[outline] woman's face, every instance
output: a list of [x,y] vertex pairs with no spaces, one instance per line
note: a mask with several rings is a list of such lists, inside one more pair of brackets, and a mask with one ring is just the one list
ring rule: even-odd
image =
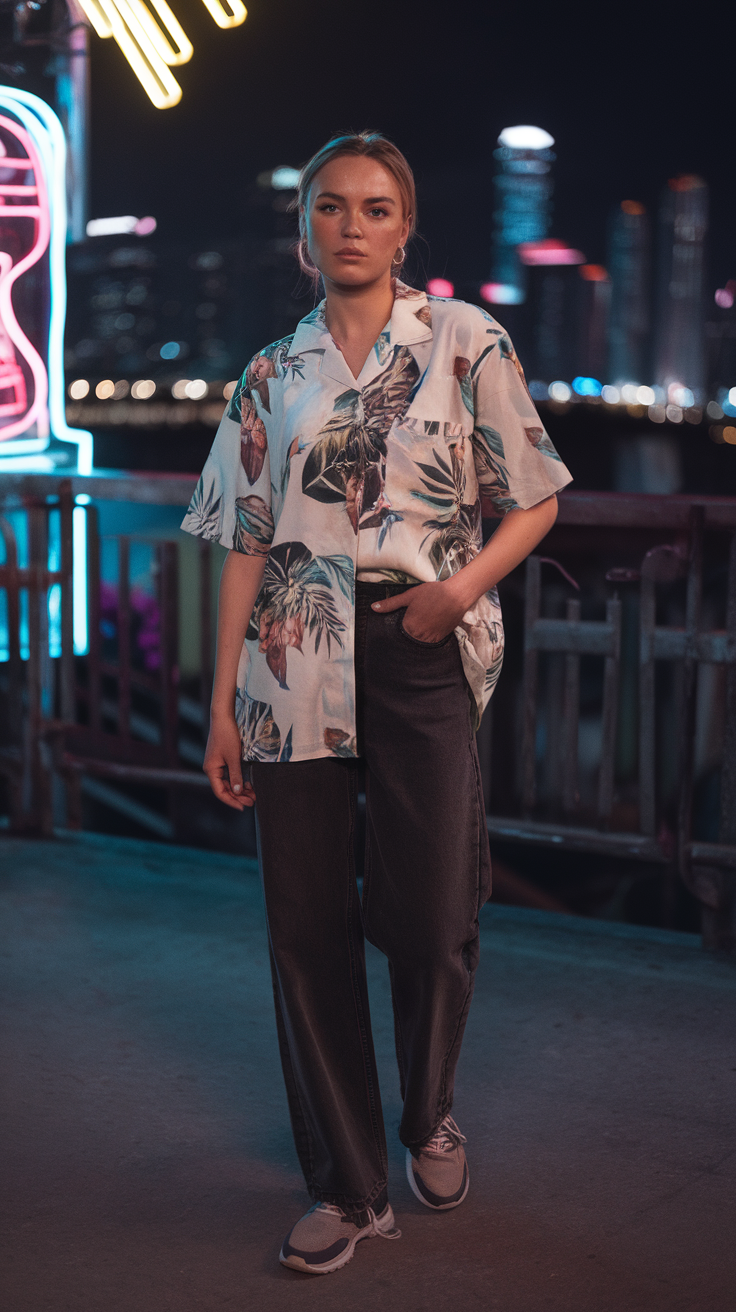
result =
[[309,254],[327,283],[345,286],[362,286],[387,278],[398,248],[407,241],[410,218],[404,216],[400,190],[391,173],[378,162],[367,157],[345,155],[331,160],[315,175],[310,188],[305,215]]

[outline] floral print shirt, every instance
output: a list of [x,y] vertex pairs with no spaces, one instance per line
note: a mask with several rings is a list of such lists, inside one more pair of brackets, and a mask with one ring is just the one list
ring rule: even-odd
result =
[[[393,313],[356,380],[327,329],[323,302],[300,322],[294,334],[265,348],[250,362],[229,403],[181,528],[239,552],[267,558],[264,579],[247,632],[237,679],[236,709],[245,760],[282,761],[356,755],[354,668],[354,580],[410,583],[445,579],[464,567],[482,548],[481,513],[502,514],[516,507],[529,508],[558,491],[571,480],[537,415],[511,342],[500,325],[480,308],[458,301],[430,297],[397,281]],[[455,631],[478,722],[500,673],[504,631],[495,587],[465,614]]]

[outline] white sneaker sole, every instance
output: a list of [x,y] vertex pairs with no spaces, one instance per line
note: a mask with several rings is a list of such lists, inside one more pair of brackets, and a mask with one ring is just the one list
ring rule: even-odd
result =
[[[373,1228],[369,1225],[356,1233],[346,1248],[335,1258],[323,1264],[311,1264],[301,1257],[294,1254],[285,1257],[282,1247],[279,1256],[279,1260],[282,1265],[291,1269],[311,1274],[329,1274],[340,1269],[349,1263],[354,1254],[356,1246],[361,1240],[377,1236]],[[382,1233],[382,1237],[393,1239],[400,1237],[401,1233],[395,1226],[395,1220],[393,1212],[389,1204],[387,1213],[377,1224]]]
[[466,1159],[465,1168],[465,1174],[466,1178],[465,1187],[460,1198],[450,1202],[441,1204],[434,1204],[428,1201],[422,1194],[416,1182],[412,1164],[413,1160],[411,1152],[407,1148],[406,1153],[406,1174],[411,1189],[416,1198],[424,1205],[432,1210],[451,1210],[460,1205],[466,1198],[469,1187],[469,1171]]

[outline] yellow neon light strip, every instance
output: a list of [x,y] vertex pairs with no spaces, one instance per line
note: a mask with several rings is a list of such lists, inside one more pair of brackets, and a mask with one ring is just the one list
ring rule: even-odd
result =
[[169,6],[166,0],[152,0],[153,5],[177,48],[173,48],[143,0],[116,0],[116,4],[128,26],[132,27],[126,14],[132,14],[162,60],[169,66],[181,65],[189,61],[193,53],[192,45]]
[[97,34],[103,38],[110,38],[113,34],[112,28],[100,6],[97,0],[78,0],[83,10]]
[[[162,109],[174,106],[180,101],[182,93],[179,84],[169,71],[169,67],[187,63],[193,55],[193,47],[169,5],[168,0],[78,0],[93,29],[102,38],[114,38],[154,105]],[[219,28],[226,29],[240,26],[247,18],[247,9],[240,0],[202,0]],[[154,9],[162,26],[157,21],[149,6]]]
[[113,36],[155,107],[162,109],[176,105],[181,98],[181,88],[140,25],[123,0],[118,0],[117,8],[113,0],[96,0],[109,23]]
[[247,10],[241,0],[226,0],[232,13],[228,13],[219,0],[203,0],[204,4],[219,27],[224,29],[231,28],[241,25],[247,17]]

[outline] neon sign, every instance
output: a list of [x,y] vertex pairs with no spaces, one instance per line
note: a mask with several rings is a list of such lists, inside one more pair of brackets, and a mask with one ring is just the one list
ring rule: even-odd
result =
[[[193,54],[193,47],[166,0],[79,0],[82,9],[98,36],[102,38],[114,38],[155,107],[163,109],[176,105],[181,100],[182,90],[169,68],[189,62]],[[247,11],[241,0],[204,0],[204,4],[217,25],[223,29],[239,26],[246,20]]]
[[52,437],[77,444],[79,473],[88,474],[92,468],[92,433],[69,428],[65,416],[63,340],[66,305],[65,249],[66,245],[66,145],[60,121],[47,104],[29,93],[0,86],[0,467],[48,468],[53,461],[41,455]]

